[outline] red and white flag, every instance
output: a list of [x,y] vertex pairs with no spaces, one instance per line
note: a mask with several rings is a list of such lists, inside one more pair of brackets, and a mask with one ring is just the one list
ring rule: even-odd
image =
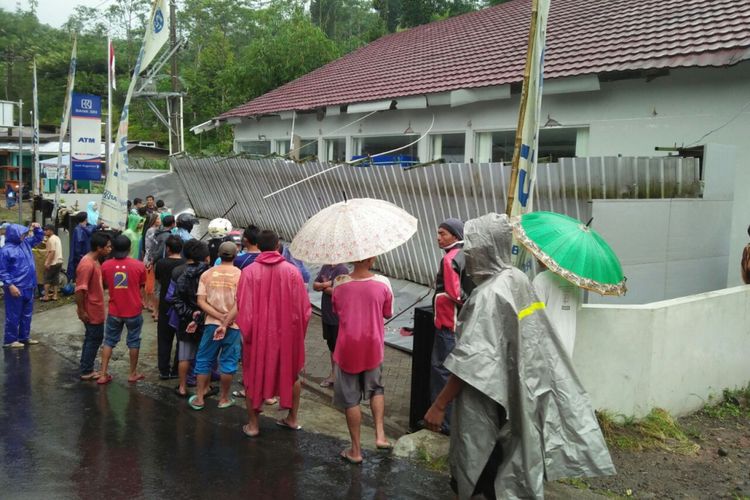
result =
[[109,79],[111,83],[111,87],[116,90],[116,82],[115,61],[115,56],[114,47],[110,38],[109,43]]

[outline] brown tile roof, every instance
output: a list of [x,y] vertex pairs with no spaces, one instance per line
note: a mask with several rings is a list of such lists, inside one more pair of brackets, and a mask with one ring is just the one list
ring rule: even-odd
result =
[[[260,115],[282,111],[315,109],[320,107],[511,83],[521,81],[526,51],[531,0],[513,0],[497,6],[385,36],[337,60],[223,114],[220,118]],[[545,79],[617,71],[696,66],[725,66],[750,58],[750,0],[553,0],[548,24]]]

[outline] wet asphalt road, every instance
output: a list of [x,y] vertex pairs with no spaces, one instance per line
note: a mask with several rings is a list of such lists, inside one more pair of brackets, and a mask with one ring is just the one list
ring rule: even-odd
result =
[[326,436],[277,428],[269,418],[261,422],[261,438],[247,439],[240,431],[245,409],[236,407],[225,410],[215,409],[215,401],[201,412],[194,412],[160,387],[147,385],[125,386],[114,383],[104,387],[78,381],[75,365],[43,345],[19,350],[3,349],[0,373],[0,457],[0,498],[227,498],[332,499],[451,498],[446,477],[375,452],[366,453],[366,465],[352,466],[336,457],[346,444]]

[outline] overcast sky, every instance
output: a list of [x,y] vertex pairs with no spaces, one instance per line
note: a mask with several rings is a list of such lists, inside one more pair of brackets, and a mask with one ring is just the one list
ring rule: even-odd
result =
[[[54,27],[59,27],[66,22],[69,16],[78,5],[90,7],[95,7],[101,4],[105,6],[111,2],[111,0],[38,0],[38,5],[37,16],[41,23],[48,24]],[[28,10],[29,3],[28,0],[0,0],[0,8],[9,11],[15,11],[17,5],[21,5],[22,10]]]

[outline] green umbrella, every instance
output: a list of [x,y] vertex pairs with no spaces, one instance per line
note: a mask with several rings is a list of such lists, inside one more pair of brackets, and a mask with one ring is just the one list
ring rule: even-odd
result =
[[578,286],[606,295],[622,295],[626,292],[625,280],[620,262],[615,253],[603,238],[587,224],[565,215],[549,212],[540,211],[525,214],[520,217],[514,217],[511,221],[515,238],[552,271]]

